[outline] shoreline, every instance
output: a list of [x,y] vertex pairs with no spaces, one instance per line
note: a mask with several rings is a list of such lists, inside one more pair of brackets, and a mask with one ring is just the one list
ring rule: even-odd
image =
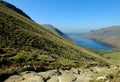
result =
[[90,38],[83,37],[76,35],[67,35],[70,36],[74,36],[79,38],[84,39],[90,40],[96,43],[96,44],[100,44],[99,45],[104,47],[105,45],[106,48],[110,48],[108,49],[98,49],[90,46],[82,45],[77,42],[77,40],[76,40],[71,37],[75,42],[77,45],[81,46],[86,47],[97,50],[112,50],[116,48],[116,47],[110,44],[103,42],[103,41]]

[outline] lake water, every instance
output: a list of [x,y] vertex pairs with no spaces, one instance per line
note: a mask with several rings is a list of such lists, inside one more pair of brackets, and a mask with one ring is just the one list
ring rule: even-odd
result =
[[78,37],[80,36],[73,35],[69,35],[69,37],[73,39],[75,41],[76,41],[77,44],[81,46],[85,46],[91,48],[99,50],[111,50],[113,48],[111,46],[104,43],[95,41],[90,39],[84,38]]

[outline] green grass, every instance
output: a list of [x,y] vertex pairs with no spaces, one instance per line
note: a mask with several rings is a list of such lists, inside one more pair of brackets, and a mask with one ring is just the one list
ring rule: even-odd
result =
[[[37,50],[35,49],[41,50],[43,56],[44,55],[55,55],[61,58],[62,58],[66,59],[70,61],[72,60],[76,60],[84,63],[86,61],[96,61],[95,57],[94,57],[90,55],[84,51],[80,50],[83,49],[77,46],[73,43],[61,37],[46,29],[30,20],[29,20],[23,16],[22,16],[11,10],[2,5],[0,5],[1,10],[0,11],[0,29],[0,40],[1,42],[0,47],[3,48],[11,48],[20,50],[24,50],[24,54],[22,51],[21,53],[23,54],[17,53],[15,54],[18,56],[14,57],[17,60],[15,61],[22,59],[22,56],[24,59],[25,54],[31,55],[29,53],[32,51]],[[27,62],[27,57],[29,60],[30,56],[26,56],[26,60],[23,60]],[[14,14],[11,14],[12,13]]]
[[[55,68],[60,68],[68,66],[73,67],[85,66],[88,65],[93,64],[104,65],[108,64],[108,61],[107,61],[102,57],[94,53],[79,46],[78,46],[72,42],[58,35],[57,35],[53,32],[32,21],[12,10],[1,4],[0,5],[0,71],[0,78],[2,78],[5,73],[5,71],[7,75],[7,70],[9,70],[9,74],[14,74],[14,72],[17,72],[24,71],[24,66],[27,65],[35,66],[39,69],[35,69],[38,71],[39,70],[40,72],[43,68],[47,70]],[[12,69],[15,68],[17,69]]]
[[115,51],[116,51],[116,49],[108,50],[99,50],[87,47],[83,46],[82,47],[84,48],[97,54],[101,55],[101,56],[107,53],[111,53]]
[[120,64],[120,51],[118,52],[119,51],[111,53],[104,54],[105,59],[106,58],[110,61],[115,64]]

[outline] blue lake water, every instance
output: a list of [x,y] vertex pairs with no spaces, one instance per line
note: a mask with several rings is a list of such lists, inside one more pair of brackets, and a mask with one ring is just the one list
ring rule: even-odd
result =
[[78,37],[80,36],[73,35],[69,35],[70,39],[71,38],[75,41],[77,42],[75,43],[81,46],[85,46],[91,48],[99,50],[111,50],[113,48],[111,46],[104,43],[95,41],[90,39],[84,38]]

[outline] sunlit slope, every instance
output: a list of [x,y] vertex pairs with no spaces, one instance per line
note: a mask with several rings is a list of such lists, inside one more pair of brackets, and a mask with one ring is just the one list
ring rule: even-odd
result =
[[120,26],[111,26],[113,27],[109,27],[98,30],[92,31],[89,33],[83,35],[81,36],[85,37],[97,40],[102,41],[109,44],[114,46],[118,48],[120,48],[120,43],[119,45],[120,41]]
[[120,51],[115,51],[110,53],[104,54],[105,59],[106,58],[108,58],[106,59],[114,64],[118,64],[119,66],[120,62]]
[[59,35],[63,37],[67,36],[62,32],[56,28],[52,25],[48,24],[43,24],[42,26],[47,29],[58,35]]
[[9,8],[12,10],[13,10],[18,13],[31,20],[31,18],[25,13],[20,9],[19,9],[15,6],[9,3],[2,0],[0,0],[0,3]]
[[[51,31],[32,21],[16,12],[7,7],[2,4],[0,4],[0,66],[2,71],[1,71],[0,75],[7,73],[12,73],[15,71],[23,71],[25,65],[29,65],[39,67],[35,70],[39,71],[44,69],[44,70],[56,68],[60,68],[68,66],[74,67],[83,66],[88,66],[91,64],[105,65],[107,61],[103,58],[102,57],[95,54],[78,46],[72,42],[58,35],[57,35]],[[14,69],[15,66],[18,69]]]

